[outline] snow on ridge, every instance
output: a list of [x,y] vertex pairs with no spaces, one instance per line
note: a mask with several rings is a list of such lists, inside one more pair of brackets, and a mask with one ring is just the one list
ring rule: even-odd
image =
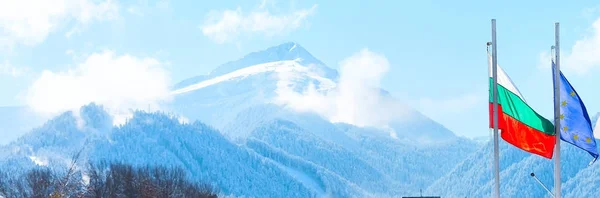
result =
[[171,92],[172,95],[175,95],[185,93],[206,87],[222,82],[242,78],[261,73],[274,71],[278,73],[291,72],[299,72],[307,75],[306,76],[324,83],[328,87],[335,86],[335,83],[329,79],[321,76],[310,71],[310,68],[300,64],[301,59],[298,58],[294,60],[278,61],[259,64],[240,69],[232,72],[193,84],[177,90]]
[[38,157],[31,155],[33,156],[29,156],[29,157],[32,161],[33,162],[37,165],[40,166],[46,166],[48,165],[48,161],[47,160],[43,160]]

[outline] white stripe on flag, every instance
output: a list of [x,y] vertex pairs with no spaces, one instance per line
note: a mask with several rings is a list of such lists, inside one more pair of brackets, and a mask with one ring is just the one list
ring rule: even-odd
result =
[[[510,78],[506,74],[500,66],[498,63],[497,68],[497,73],[498,81],[497,79],[498,84],[504,87],[505,88],[518,96],[526,103],[526,101],[514,84]],[[488,64],[489,70],[488,68],[489,77],[492,78],[492,57],[488,52]],[[491,89],[490,92],[492,91]]]

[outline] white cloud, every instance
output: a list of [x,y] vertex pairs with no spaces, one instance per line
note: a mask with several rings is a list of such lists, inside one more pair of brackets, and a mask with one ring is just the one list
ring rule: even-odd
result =
[[222,43],[234,40],[241,34],[256,33],[269,37],[281,34],[298,29],[307,21],[307,17],[311,15],[315,12],[317,5],[314,5],[310,8],[306,9],[292,10],[283,14],[273,14],[266,7],[267,1],[263,1],[258,8],[248,13],[244,13],[240,7],[238,7],[234,10],[229,9],[221,11],[211,11],[208,15],[203,25],[200,26],[204,35],[209,37],[218,43]]
[[571,53],[566,55],[565,60],[564,66],[568,68],[573,70],[578,73],[585,73],[592,68],[600,66],[600,18],[593,23],[592,28],[592,36],[587,36],[582,39],[577,41],[571,49]]
[[[581,75],[586,73],[600,66],[600,17],[593,22],[593,23],[587,35],[576,41],[574,45],[570,47],[566,46],[561,46],[561,70],[566,71]],[[550,66],[551,57],[550,52],[550,48],[541,53],[540,54],[539,67],[547,70]]]
[[29,69],[25,67],[18,67],[14,66],[7,61],[2,62],[4,63],[0,63],[0,76],[7,75],[5,76],[18,77],[24,75]]
[[380,88],[380,81],[389,68],[389,62],[385,56],[372,52],[365,48],[359,52],[347,58],[340,62],[340,77],[339,81],[335,87],[327,91],[320,90],[311,84],[308,88],[301,93],[296,92],[285,83],[292,76],[280,76],[281,81],[278,84],[276,103],[280,104],[301,112],[314,112],[328,119],[333,122],[342,122],[360,126],[387,127],[390,121],[396,120],[408,114],[407,106],[391,98],[381,95]]
[[75,20],[75,26],[67,35],[78,31],[93,21],[98,21],[114,19],[118,17],[118,6],[116,2],[108,0],[97,3],[91,0],[58,0],[54,1],[40,0],[6,0],[0,2],[0,38],[1,36],[0,45],[10,47],[15,44],[34,45],[43,42],[50,33],[57,30],[60,25],[64,25],[66,21]]
[[124,122],[132,109],[146,109],[150,106],[157,109],[161,101],[169,100],[169,91],[170,79],[166,71],[162,68],[163,64],[154,58],[143,58],[126,55],[117,55],[111,51],[105,51],[100,53],[95,53],[89,56],[75,68],[63,72],[43,71],[40,77],[29,87],[26,98],[28,105],[38,112],[46,114],[54,114],[69,110],[75,110],[82,106],[93,102],[103,105],[115,118],[116,124]]

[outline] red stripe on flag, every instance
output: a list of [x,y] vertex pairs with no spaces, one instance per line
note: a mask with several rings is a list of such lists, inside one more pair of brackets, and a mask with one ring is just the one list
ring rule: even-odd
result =
[[[552,159],[554,148],[556,142],[555,136],[549,135],[537,130],[506,114],[502,113],[502,106],[498,104],[498,127],[501,131],[501,137],[509,143],[521,149],[547,158]],[[493,128],[493,104],[489,102],[489,118],[490,128]]]

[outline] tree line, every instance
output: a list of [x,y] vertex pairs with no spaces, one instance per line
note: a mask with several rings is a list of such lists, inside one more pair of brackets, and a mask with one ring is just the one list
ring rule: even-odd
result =
[[184,171],[179,168],[169,168],[160,166],[154,167],[135,167],[127,164],[119,163],[112,163],[101,162],[99,163],[90,163],[85,170],[76,172],[72,165],[65,173],[59,173],[49,168],[43,167],[38,167],[30,170],[15,177],[5,172],[0,172],[0,197],[12,198],[13,197],[51,198],[74,197],[157,197],[183,197],[206,198],[216,198],[217,194],[213,188],[207,185],[201,184],[188,180]]

